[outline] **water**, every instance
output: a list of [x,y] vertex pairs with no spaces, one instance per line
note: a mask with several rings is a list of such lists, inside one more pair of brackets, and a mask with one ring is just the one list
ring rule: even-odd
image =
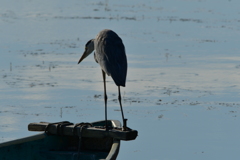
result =
[[[53,122],[67,120],[75,123],[84,121],[89,122],[104,119],[103,85],[100,68],[91,55],[79,65],[76,65],[84,49],[84,45],[89,39],[94,38],[99,31],[106,28],[112,29],[119,34],[125,44],[129,66],[126,87],[122,89],[124,111],[130,127],[139,131],[139,135],[135,141],[122,142],[118,159],[166,160],[189,159],[223,159],[239,159],[239,113],[240,103],[239,98],[240,60],[239,56],[240,14],[240,2],[233,0],[203,0],[189,1],[185,0],[165,1],[85,1],[33,1],[25,0],[23,1],[3,1],[0,10],[0,28],[1,35],[0,52],[1,56],[0,65],[0,101],[0,142],[27,136],[36,133],[27,131],[27,125],[32,122],[46,121]],[[107,76],[108,110],[109,118],[121,120],[117,98],[117,88],[111,78]]]

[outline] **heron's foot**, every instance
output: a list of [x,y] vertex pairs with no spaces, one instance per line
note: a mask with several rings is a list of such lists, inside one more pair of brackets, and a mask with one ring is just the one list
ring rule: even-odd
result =
[[127,131],[128,130],[127,123],[127,119],[125,119],[124,118],[123,123],[122,131]]
[[108,131],[109,131],[110,128],[107,126],[105,126],[105,130]]

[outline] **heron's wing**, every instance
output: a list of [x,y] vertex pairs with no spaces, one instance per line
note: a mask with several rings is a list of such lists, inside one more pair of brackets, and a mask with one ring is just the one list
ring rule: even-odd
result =
[[98,62],[103,70],[105,71],[105,73],[112,77],[114,81],[117,86],[125,86],[127,71],[127,60],[125,52],[125,48],[120,37],[116,36],[118,37],[110,37],[105,38],[98,42],[98,43],[95,49],[96,53],[95,58]]

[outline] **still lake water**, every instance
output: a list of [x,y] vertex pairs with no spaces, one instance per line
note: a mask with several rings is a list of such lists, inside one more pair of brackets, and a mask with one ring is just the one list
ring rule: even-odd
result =
[[[106,28],[114,30],[122,39],[125,45],[128,61],[128,72],[126,88],[122,88],[123,104],[125,116],[128,120],[128,126],[139,131],[139,135],[135,141],[122,142],[118,160],[130,159],[149,160],[213,160],[240,159],[240,102],[239,98],[240,80],[240,2],[236,0],[187,0],[113,1],[69,0],[71,1],[24,0],[20,2],[16,0],[10,1],[2,0],[0,8],[0,58],[0,142],[6,141],[35,134],[27,131],[27,125],[32,122],[46,121],[53,122],[67,120],[75,123],[80,122],[89,122],[104,119],[103,85],[100,68],[91,55],[79,65],[76,64],[83,52],[85,43],[90,39],[94,38],[99,31]],[[108,109],[109,118],[121,120],[117,98],[117,88],[110,77],[107,77]]]

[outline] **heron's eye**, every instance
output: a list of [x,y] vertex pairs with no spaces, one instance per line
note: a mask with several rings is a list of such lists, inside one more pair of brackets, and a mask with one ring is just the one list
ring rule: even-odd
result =
[[85,50],[87,50],[87,47],[85,47]]

